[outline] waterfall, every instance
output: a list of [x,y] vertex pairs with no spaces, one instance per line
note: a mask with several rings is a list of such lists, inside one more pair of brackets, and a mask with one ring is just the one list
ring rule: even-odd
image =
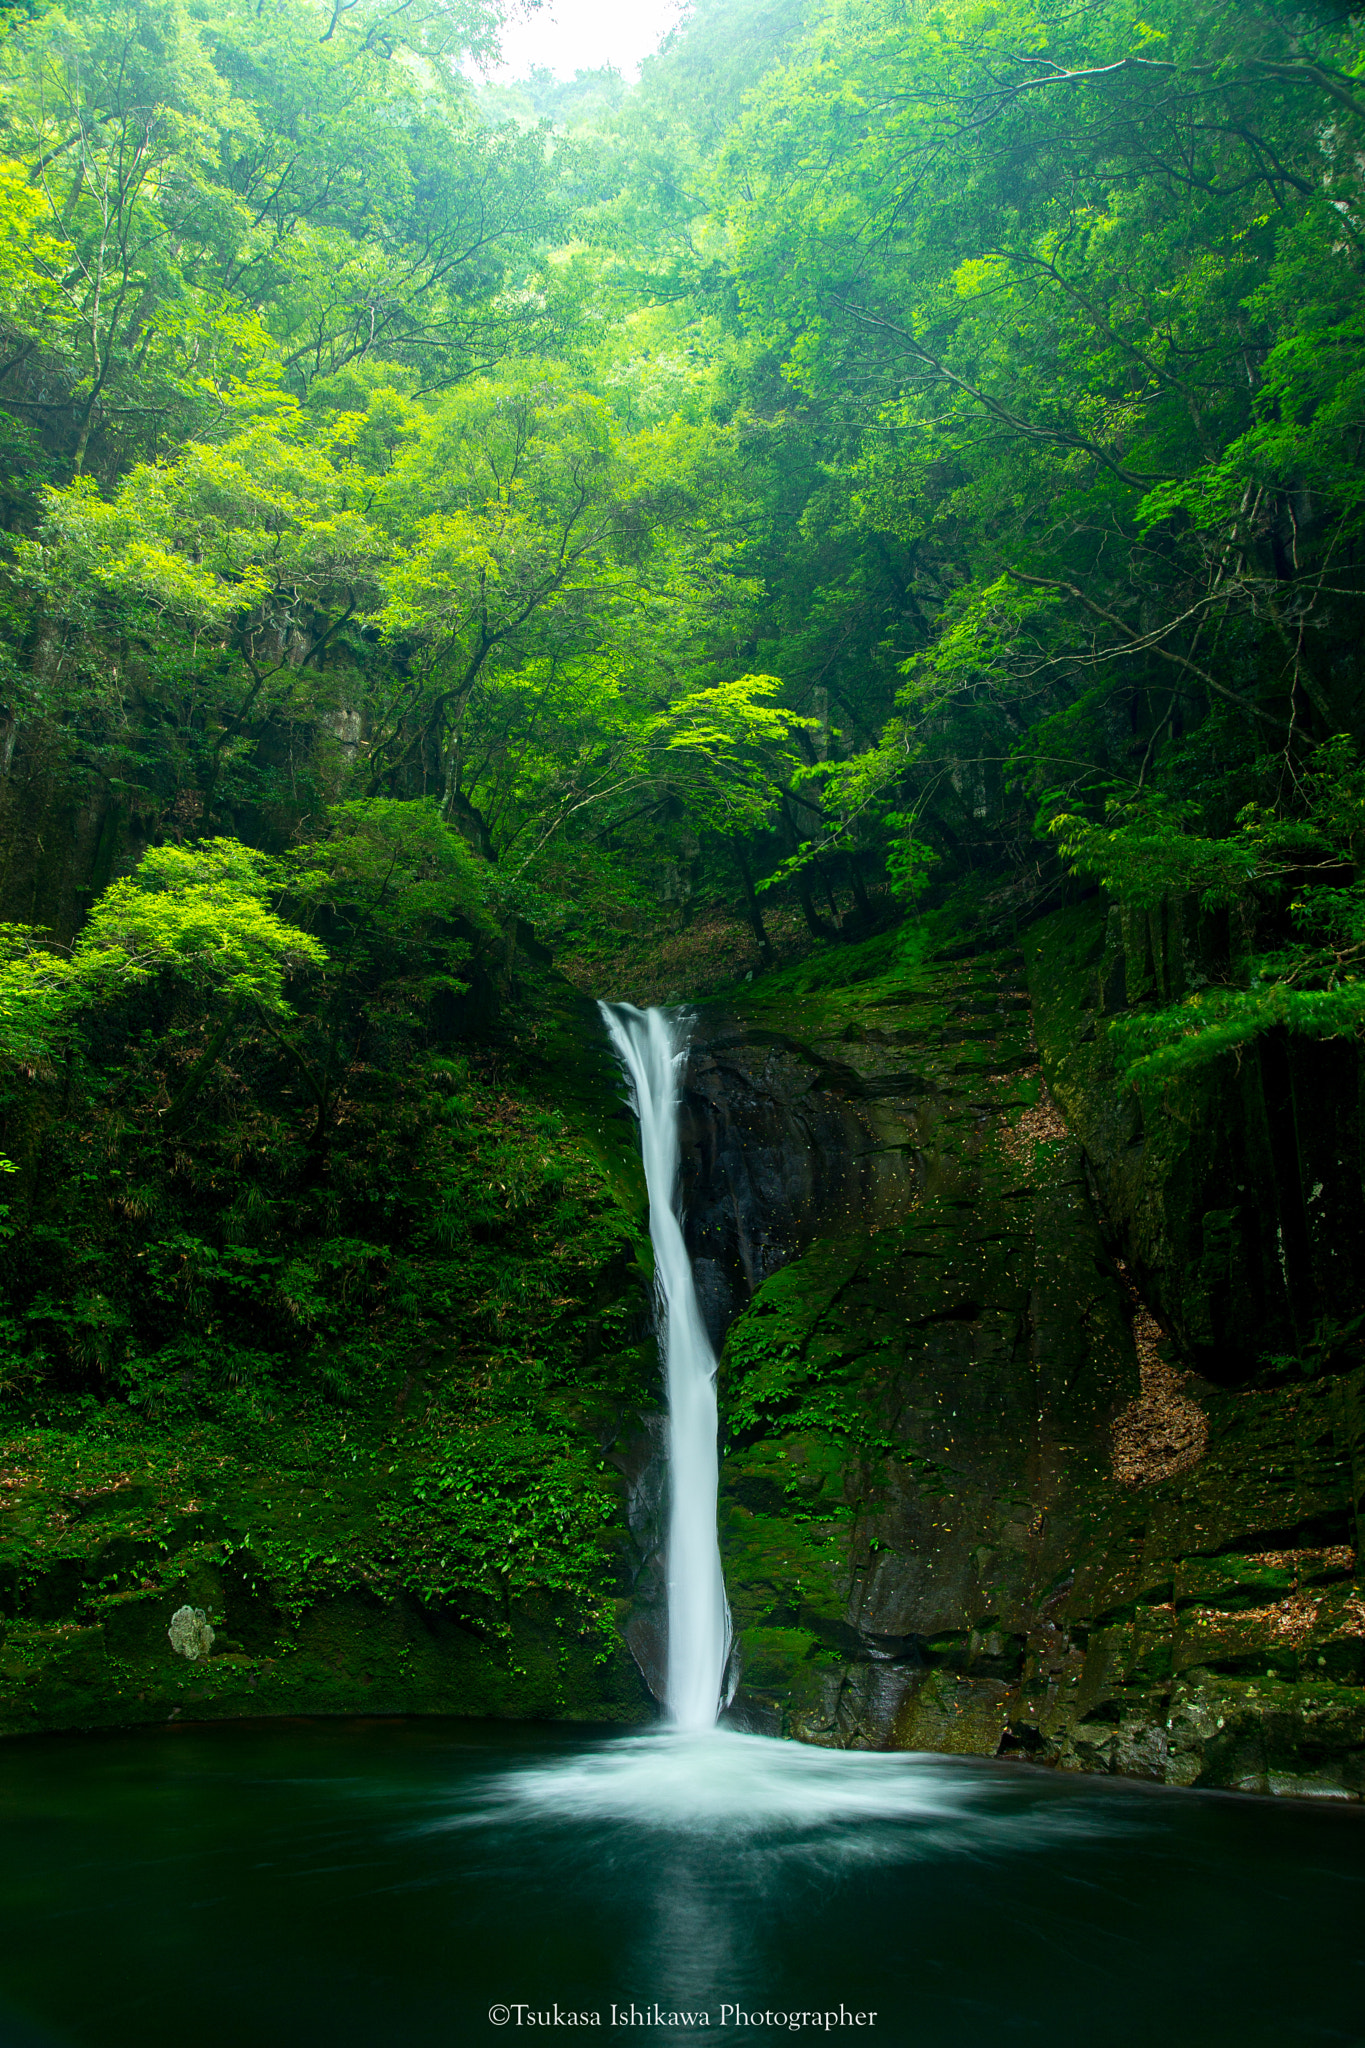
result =
[[688,1732],[712,1728],[719,1712],[731,1630],[716,1531],[718,1473],[716,1360],[705,1329],[677,1209],[679,1170],[678,1108],[686,1033],[681,1020],[655,1008],[599,1004],[611,1039],[629,1077],[639,1121],[664,1352],[668,1419],[669,1505],[667,1556],[668,1629],[666,1703],[672,1721]]

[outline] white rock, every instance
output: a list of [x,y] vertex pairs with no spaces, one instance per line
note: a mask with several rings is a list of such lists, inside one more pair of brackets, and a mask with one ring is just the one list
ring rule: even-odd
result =
[[204,1610],[184,1605],[173,1615],[167,1633],[174,1651],[189,1660],[207,1659],[210,1654],[215,1634]]

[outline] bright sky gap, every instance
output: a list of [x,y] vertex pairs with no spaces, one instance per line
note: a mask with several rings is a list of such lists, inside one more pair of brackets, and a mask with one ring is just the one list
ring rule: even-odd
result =
[[504,63],[489,74],[498,84],[525,77],[533,67],[544,67],[567,81],[578,71],[613,66],[631,83],[638,77],[641,62],[654,52],[682,13],[681,0],[547,0],[547,5],[528,15],[509,18],[501,35]]

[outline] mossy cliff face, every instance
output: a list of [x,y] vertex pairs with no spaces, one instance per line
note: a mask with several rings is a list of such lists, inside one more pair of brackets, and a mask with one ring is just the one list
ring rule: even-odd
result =
[[1056,1098],[1088,1156],[1100,1205],[1131,1270],[1190,1364],[1222,1384],[1243,1383],[1275,1355],[1328,1358],[1359,1337],[1365,1264],[1365,1073],[1356,1044],[1271,1032],[1247,1048],[1143,1091],[1115,1087],[1109,1024],[1132,1007],[1179,998],[1199,975],[1227,967],[1227,917],[1198,916],[1173,898],[1157,913],[1108,910],[1096,899],[1051,918],[1025,941],[1042,1054]]
[[[754,1111],[777,1018],[807,1082],[795,1113],[828,1142],[832,1076],[853,1110],[862,1152],[809,1169],[822,1187],[846,1187],[892,1147],[901,1166],[870,1216],[810,1204],[789,1232],[787,1262],[765,1279],[730,1332],[722,1364],[722,1544],[744,1667],[735,1712],[749,1725],[830,1745],[907,1747],[1015,1757],[1181,1783],[1357,1797],[1365,1786],[1365,1607],[1356,1573],[1355,1517],[1365,1396],[1360,1373],[1248,1389],[1189,1375],[1100,1225],[1087,1162],[1059,1104],[1111,1115],[1114,1077],[1098,1056],[1082,1082],[1059,985],[1076,986],[1078,913],[1036,926],[1019,953],[918,969],[900,966],[887,945],[848,955],[843,986],[770,985],[731,1021],[727,1060],[749,1072],[726,1125],[772,1121]],[[1030,980],[1043,1029],[1035,1042],[1027,999]]]
[[906,1068],[897,1028],[872,1018],[832,1045],[742,1021],[724,1010],[703,1010],[694,1026],[681,1107],[682,1207],[698,1290],[717,1342],[760,1284],[818,1235],[852,1227],[870,1231],[902,1215],[917,1189],[922,1101],[929,1083]]
[[[1105,1035],[1113,972],[1102,913],[1083,906],[1033,928],[1016,952],[922,966],[895,936],[829,952],[699,1017],[684,1111],[684,1173],[691,1240],[723,1353],[722,1543],[743,1663],[736,1713],[749,1725],[819,1743],[954,1750],[1210,1785],[1354,1796],[1365,1790],[1365,1607],[1355,1567],[1365,1388],[1337,1355],[1312,1374],[1247,1366],[1248,1326],[1213,1300],[1206,1343],[1197,1292],[1215,1242],[1209,1196],[1245,1135],[1220,1073],[1136,1115],[1117,1090]],[[339,1323],[336,1386],[278,1368],[255,1384],[181,1373],[127,1393],[11,1396],[0,1479],[0,1731],[275,1712],[432,1712],[639,1721],[654,1709],[629,1645],[653,1640],[662,1482],[643,1194],[633,1124],[591,1008],[527,958],[519,998],[470,1062],[458,1095],[406,1083],[395,1097],[379,1275]],[[1240,1244],[1268,1302],[1278,1273],[1282,1207],[1260,1194],[1242,1207]],[[1316,1243],[1354,1228],[1351,1189],[1323,1180]],[[170,1622],[187,1605],[214,1629],[208,1656],[177,1653]],[[224,1236],[223,1261],[270,1263],[272,1244]]]
[[[390,1103],[391,1194],[365,1246],[380,1283],[341,1295],[331,1384],[312,1349],[306,1371],[278,1362],[239,1382],[203,1366],[96,1395],[60,1387],[9,1399],[0,1458],[0,1734],[266,1713],[436,1713],[631,1721],[651,1716],[652,1703],[620,1633],[651,1529],[648,1484],[659,1367],[650,1330],[649,1255],[634,1132],[593,1011],[529,960],[499,1038],[473,1048],[457,1095],[404,1080]],[[172,1221],[147,1223],[141,1266],[212,1274],[207,1222],[194,1238]],[[230,1273],[281,1264],[276,1244],[225,1236],[219,1264]],[[202,1611],[213,1633],[207,1656],[178,1653],[169,1626],[183,1606]]]

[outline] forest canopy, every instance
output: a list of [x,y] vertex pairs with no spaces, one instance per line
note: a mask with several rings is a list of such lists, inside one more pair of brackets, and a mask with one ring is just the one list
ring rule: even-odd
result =
[[633,89],[610,73],[485,87],[501,24],[495,5],[418,0],[105,0],[6,12],[0,37],[0,476],[7,1044],[29,1068],[82,1004],[128,997],[93,934],[137,900],[151,917],[167,862],[236,864],[240,896],[220,893],[226,960],[250,901],[295,934],[247,1005],[259,1028],[326,969],[317,886],[373,807],[419,893],[443,870],[431,833],[459,840],[444,908],[414,896],[452,950],[444,977],[524,920],[563,956],[600,960],[664,904],[683,922],[712,905],[740,924],[761,967],[787,905],[813,940],[856,936],[956,887],[991,928],[1013,929],[1076,878],[1144,911],[1176,894],[1203,919],[1199,972],[1136,1031],[1134,1059],[1151,1073],[1277,1028],[1354,1033],[1365,905],[1356,870],[1360,817],[1365,46],[1355,19],[1328,2],[989,5],[698,0]]

